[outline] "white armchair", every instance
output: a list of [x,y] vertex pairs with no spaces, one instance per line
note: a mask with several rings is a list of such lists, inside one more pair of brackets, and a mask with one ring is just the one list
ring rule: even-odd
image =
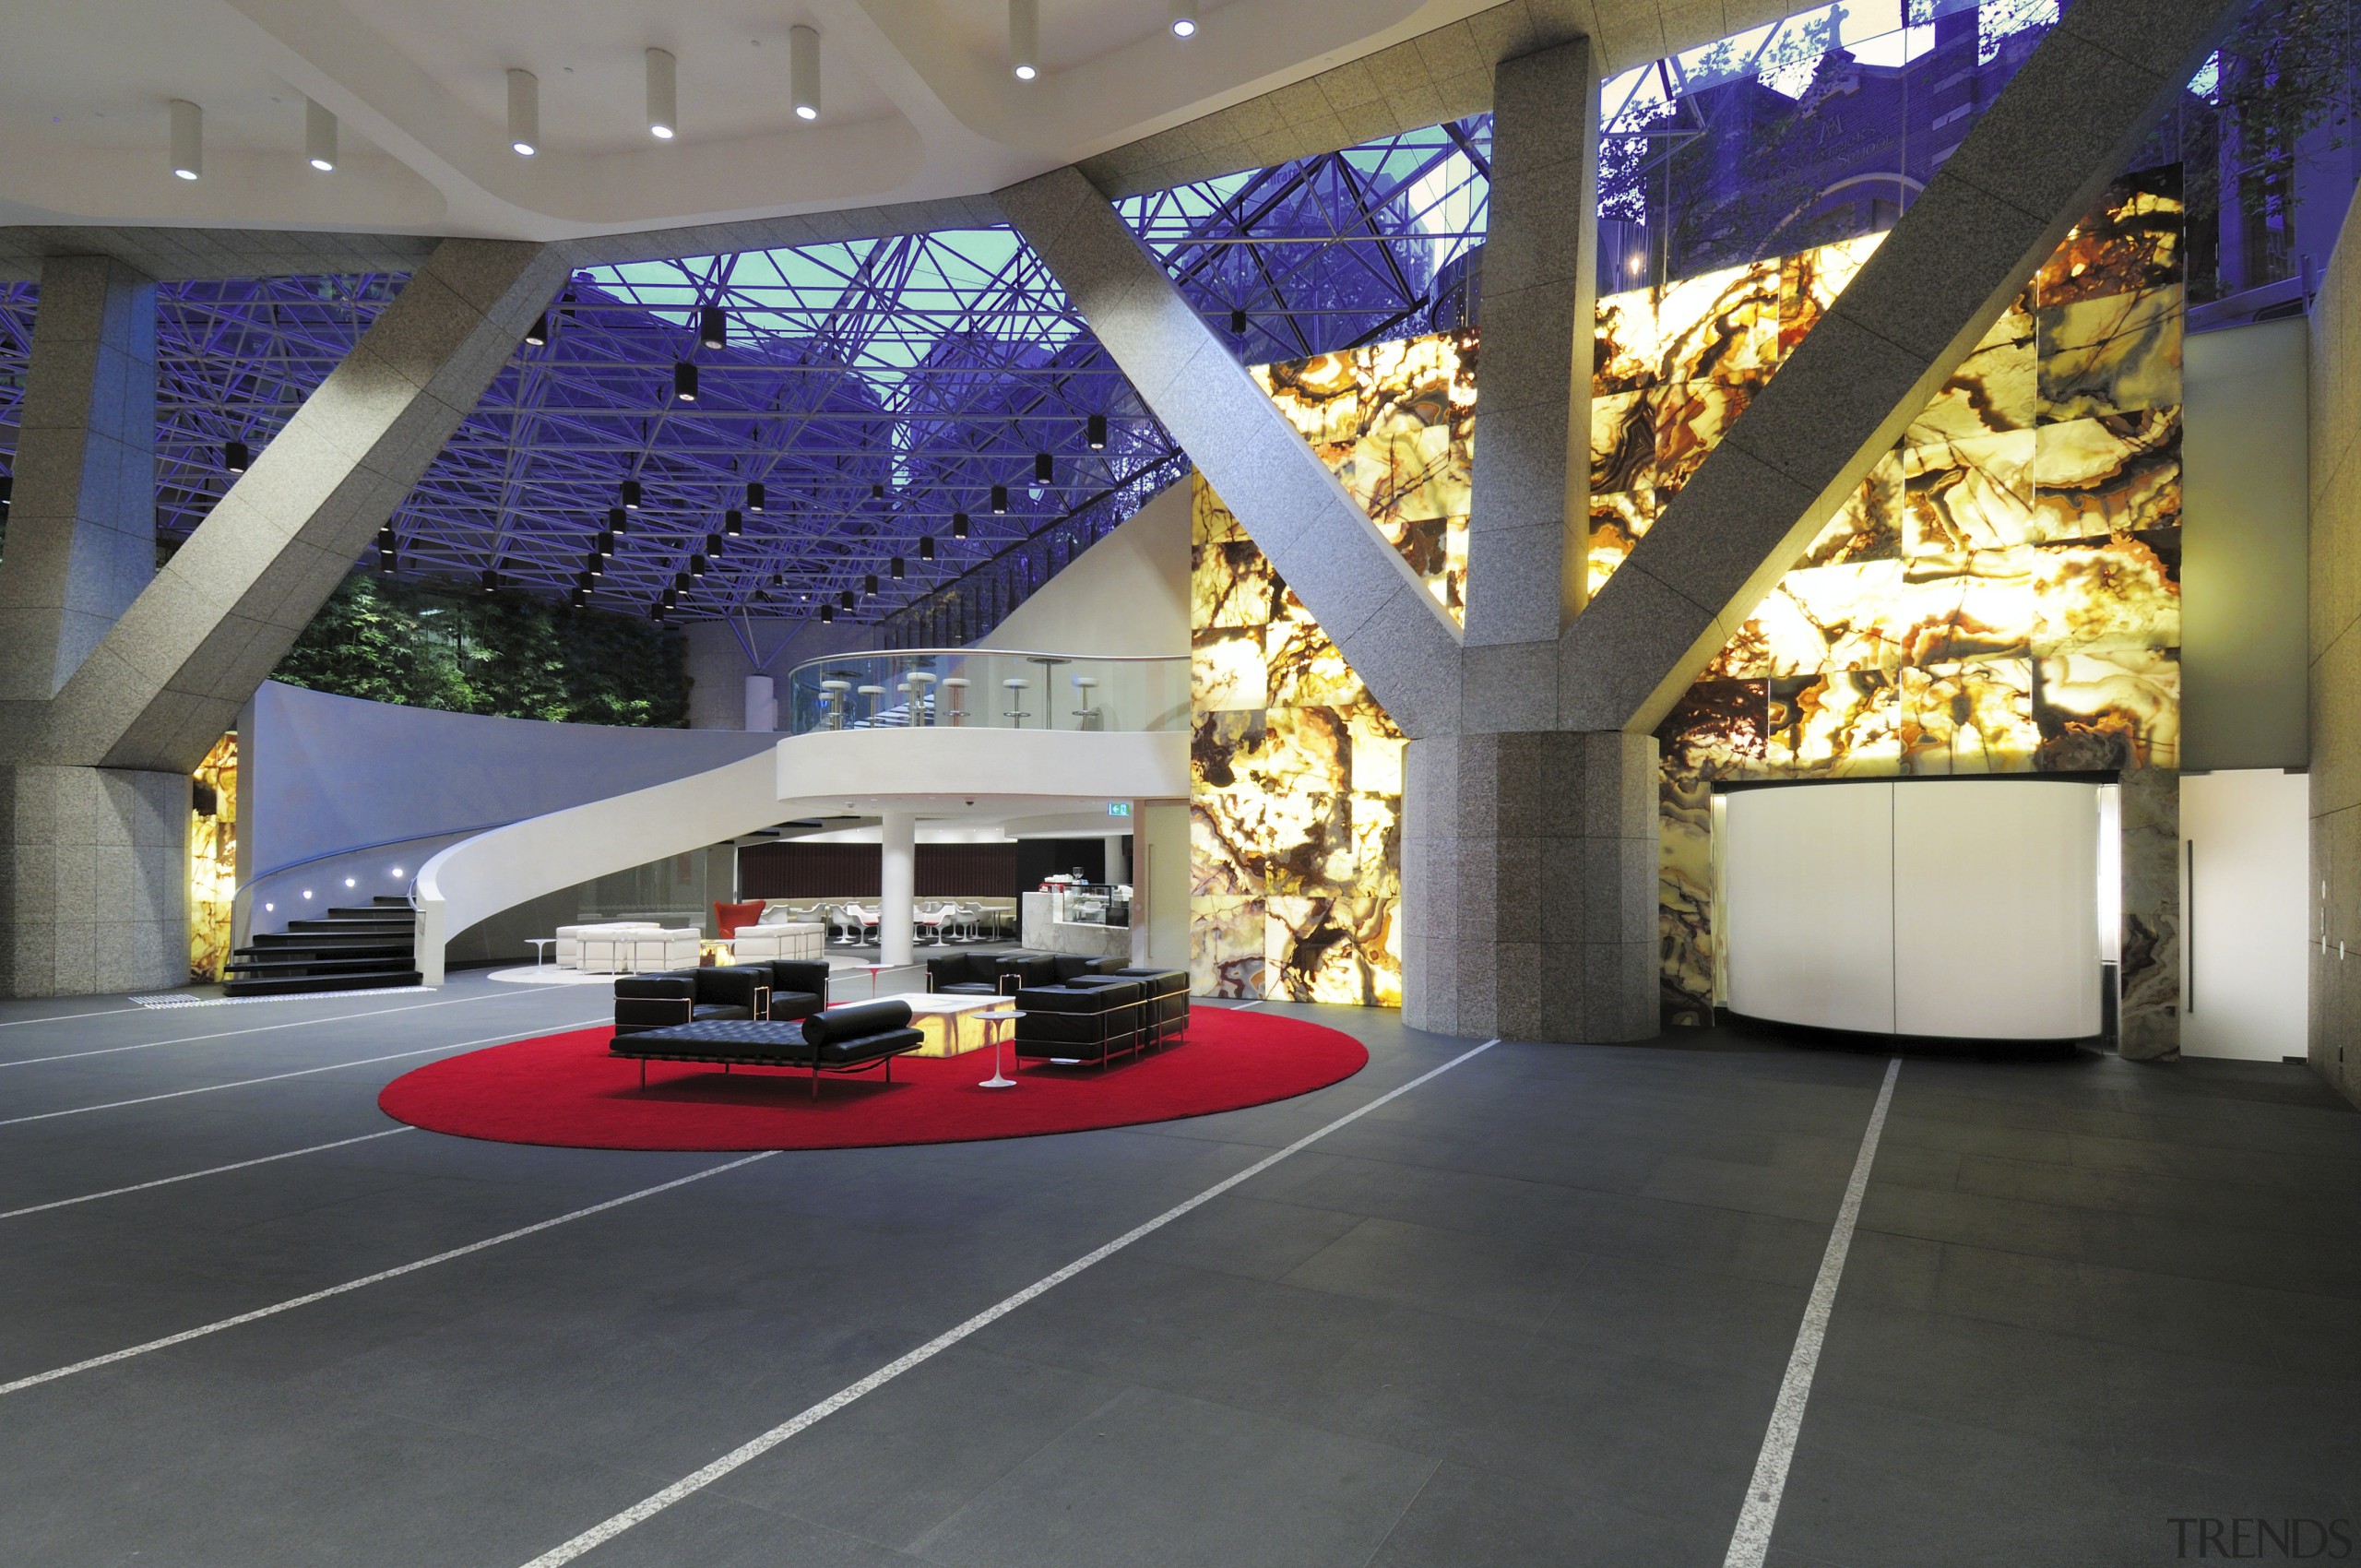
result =
[[[586,968],[581,958],[581,943],[585,937],[614,932],[658,929],[653,922],[620,921],[558,926],[555,931],[554,963],[560,968]],[[611,970],[598,970],[593,972],[614,972]]]
[[817,922],[783,922],[739,928],[733,948],[735,958],[742,962],[777,960],[819,960],[825,957],[825,928]]

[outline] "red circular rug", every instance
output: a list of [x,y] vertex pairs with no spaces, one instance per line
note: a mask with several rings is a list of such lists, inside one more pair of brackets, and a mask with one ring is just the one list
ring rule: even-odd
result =
[[1334,1028],[1230,1008],[1197,1008],[1185,1038],[1106,1069],[1004,1063],[1019,1087],[988,1091],[976,1086],[992,1074],[991,1050],[940,1059],[896,1058],[890,1085],[877,1074],[822,1077],[816,1101],[803,1073],[650,1062],[643,1092],[638,1061],[610,1056],[611,1028],[598,1028],[505,1043],[427,1064],[389,1083],[377,1102],[389,1116],[420,1128],[485,1140],[582,1147],[703,1151],[824,1148],[1007,1138],[1169,1120],[1242,1108],[1300,1095],[1351,1076],[1369,1060],[1362,1044]]

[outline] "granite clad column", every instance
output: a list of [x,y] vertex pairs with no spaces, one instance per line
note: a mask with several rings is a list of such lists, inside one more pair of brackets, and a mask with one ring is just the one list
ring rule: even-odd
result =
[[[52,257],[43,265],[5,553],[0,555],[0,721],[21,737],[154,575],[155,287],[151,279],[108,257]],[[187,974],[185,849],[190,781],[180,772],[55,765],[11,747],[13,766],[0,766],[0,995],[29,996],[152,989],[184,983]]]
[[1533,1040],[1600,1042],[1650,1039],[1658,1032],[1657,749],[1654,737],[1612,731],[1475,734],[1415,740],[1407,746],[1404,828],[1405,1023],[1437,1033]]

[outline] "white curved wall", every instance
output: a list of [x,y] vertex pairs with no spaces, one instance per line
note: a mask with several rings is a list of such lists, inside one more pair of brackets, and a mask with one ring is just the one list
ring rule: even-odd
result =
[[1188,786],[1187,734],[947,729],[821,732],[781,740],[773,750],[680,779],[536,816],[475,836],[437,854],[420,869],[417,883],[419,961],[428,984],[441,983],[446,940],[505,909],[575,884],[759,829],[819,808],[903,809],[958,815],[972,799],[985,812],[1044,802],[1186,797]]

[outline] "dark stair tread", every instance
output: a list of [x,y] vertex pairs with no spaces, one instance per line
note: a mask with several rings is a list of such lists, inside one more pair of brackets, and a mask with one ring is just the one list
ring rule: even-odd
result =
[[403,954],[372,955],[351,957],[326,957],[300,956],[266,959],[234,958],[225,966],[225,971],[245,973],[307,970],[328,972],[350,972],[407,968],[412,965],[412,955]]
[[415,944],[409,939],[397,940],[387,934],[365,933],[347,938],[313,933],[257,933],[251,944],[238,951],[280,951],[291,949],[334,951],[350,954],[358,951],[408,951]]
[[308,993],[400,986],[416,986],[422,983],[422,974],[416,969],[332,975],[277,978],[249,980],[228,980],[224,985],[225,994],[235,996]]

